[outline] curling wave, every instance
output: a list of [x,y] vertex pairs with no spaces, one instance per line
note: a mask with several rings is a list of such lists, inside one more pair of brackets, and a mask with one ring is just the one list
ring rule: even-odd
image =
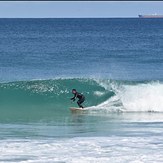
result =
[[103,110],[111,112],[123,111],[126,112],[147,112],[145,111],[162,112],[163,110],[163,83],[159,82],[148,82],[135,82],[107,80],[87,79],[71,78],[73,79],[62,79],[46,80],[26,81],[22,81],[6,83],[0,83],[0,110],[14,110],[12,111],[18,110],[20,111],[24,109],[41,111],[45,111],[49,109],[58,112],[68,111],[67,107],[68,108],[72,106],[77,106],[76,103],[71,103],[70,99],[72,96],[71,92],[72,88],[75,88],[86,96],[85,106],[94,110]]

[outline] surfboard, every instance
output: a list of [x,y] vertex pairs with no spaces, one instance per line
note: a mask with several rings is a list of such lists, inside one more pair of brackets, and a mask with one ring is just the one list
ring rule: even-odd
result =
[[69,109],[73,112],[82,111],[86,110],[83,108],[79,108],[72,107]]

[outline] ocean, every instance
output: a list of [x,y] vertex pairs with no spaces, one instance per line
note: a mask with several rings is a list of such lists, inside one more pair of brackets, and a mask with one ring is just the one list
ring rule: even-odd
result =
[[[0,133],[0,162],[5,163],[102,163],[110,162],[115,163],[152,163],[163,162],[163,48],[163,19],[139,19],[135,18],[107,19],[61,19],[0,19]],[[71,90],[74,88],[84,94],[86,99],[83,104],[86,110],[84,111],[73,113],[68,109],[71,107],[77,107],[76,102],[71,102],[69,98],[73,97]]]

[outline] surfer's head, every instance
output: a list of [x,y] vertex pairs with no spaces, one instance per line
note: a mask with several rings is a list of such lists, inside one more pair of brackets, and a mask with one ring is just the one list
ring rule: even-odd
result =
[[72,93],[75,94],[76,93],[76,89],[72,89]]

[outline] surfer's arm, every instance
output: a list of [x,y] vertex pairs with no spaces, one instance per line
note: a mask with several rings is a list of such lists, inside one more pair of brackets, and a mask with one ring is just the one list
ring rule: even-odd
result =
[[76,95],[73,95],[75,96],[70,99],[74,101],[75,101],[76,97]]

